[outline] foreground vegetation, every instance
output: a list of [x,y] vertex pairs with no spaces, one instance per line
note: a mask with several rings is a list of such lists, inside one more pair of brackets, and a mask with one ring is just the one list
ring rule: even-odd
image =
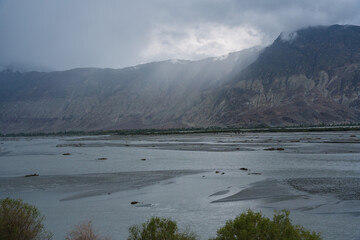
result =
[[52,238],[52,234],[46,231],[43,224],[44,216],[41,215],[37,208],[26,203],[19,199],[15,199],[5,198],[0,201],[0,240],[43,240]]
[[86,222],[76,225],[74,229],[69,232],[66,236],[65,240],[111,240],[108,238],[104,238],[99,235],[94,228],[91,222],[91,221],[87,222]]
[[196,240],[197,236],[193,233],[189,231],[181,232],[178,229],[176,222],[169,219],[156,217],[153,217],[145,223],[138,225],[131,226],[129,229],[129,235],[128,240]]
[[[305,229],[301,226],[292,224],[289,215],[289,211],[276,212],[271,220],[260,213],[249,210],[232,220],[228,220],[225,225],[217,231],[217,237],[211,240],[321,240],[321,235]],[[52,234],[45,230],[43,223],[44,218],[40,213],[37,208],[26,203],[19,199],[15,199],[5,198],[0,201],[0,240],[48,240],[52,238]],[[153,217],[149,220],[141,225],[134,225],[129,228],[129,233],[128,240],[195,240],[200,239],[194,233],[188,230],[183,232],[179,230],[176,222],[166,218]],[[90,221],[78,225],[66,235],[66,240],[109,240],[96,233]]]
[[290,212],[285,210],[275,213],[272,220],[263,216],[261,213],[256,213],[250,210],[240,215],[233,220],[228,220],[225,225],[217,231],[217,237],[212,240],[321,240],[320,234],[318,234],[307,230],[301,226],[292,224],[289,216]]

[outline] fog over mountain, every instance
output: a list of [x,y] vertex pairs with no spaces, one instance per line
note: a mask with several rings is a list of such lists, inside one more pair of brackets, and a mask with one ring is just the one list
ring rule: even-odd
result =
[[232,78],[256,59],[262,48],[258,47],[249,49],[214,58],[208,58],[199,61],[171,60],[140,65],[123,69],[110,69],[86,68],[55,72],[30,72],[24,73],[7,70],[0,73],[0,131],[4,133],[21,132],[45,132],[79,130],[121,129],[140,128],[161,128],[184,127],[188,126],[182,119],[184,113],[200,102],[203,94],[217,88],[224,82]]
[[51,70],[65,70],[82,67],[120,68],[169,59],[180,59],[199,60],[245,49],[255,46],[268,46],[282,32],[289,32],[310,26],[341,24],[349,24],[360,25],[360,0],[319,0],[315,1],[309,0],[256,0],[184,0],[180,1],[158,0],[107,0],[103,1],[93,0],[33,0],[29,1],[19,0],[0,0],[0,65],[10,65],[35,66],[32,70],[39,70],[37,66]]
[[32,132],[52,132],[57,131],[119,129],[230,126],[234,127],[265,125],[273,126],[327,123],[325,124],[360,122],[360,27],[347,25],[334,25],[329,27],[313,27],[286,34],[282,33],[267,49],[253,48],[215,58],[207,58],[199,61],[171,60],[150,63],[122,69],[83,68],[56,72],[28,72],[24,73],[7,70],[0,72],[0,132],[5,133]]
[[[244,126],[267,125],[271,126],[309,124],[315,124],[360,123],[360,26],[334,25],[329,27],[313,27],[297,31],[286,37],[282,34],[268,47],[264,50],[256,61],[220,88],[216,89],[186,116],[190,122],[195,122],[201,125]],[[200,109],[208,109],[207,113],[199,114]]]

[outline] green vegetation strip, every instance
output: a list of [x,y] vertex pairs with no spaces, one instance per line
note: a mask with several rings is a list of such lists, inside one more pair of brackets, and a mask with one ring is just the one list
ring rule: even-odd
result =
[[159,135],[182,134],[212,133],[241,133],[278,132],[315,132],[338,131],[360,131],[360,124],[350,124],[346,125],[321,125],[309,126],[273,127],[261,126],[245,128],[234,128],[230,127],[226,128],[215,127],[201,128],[185,128],[163,129],[141,129],[119,130],[110,130],[88,131],[65,131],[46,133],[27,133],[5,134],[0,133],[0,137],[21,137],[44,136],[85,136],[108,135]]

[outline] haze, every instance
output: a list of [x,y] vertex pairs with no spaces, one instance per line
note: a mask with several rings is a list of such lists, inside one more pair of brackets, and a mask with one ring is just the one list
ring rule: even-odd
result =
[[350,24],[360,25],[360,4],[359,0],[347,0],[343,1],[327,0],[310,1],[310,0],[295,1],[277,0],[273,1],[227,0],[185,0],[181,1],[153,0],[120,1],[110,0],[103,1],[91,0],[34,0],[30,1],[12,0],[0,0],[0,66],[21,66],[29,70],[62,70],[80,67],[101,67],[120,68],[147,62],[169,59],[184,59],[195,60],[211,56],[217,56],[258,45],[263,46],[269,44],[282,32],[286,32],[313,25]]

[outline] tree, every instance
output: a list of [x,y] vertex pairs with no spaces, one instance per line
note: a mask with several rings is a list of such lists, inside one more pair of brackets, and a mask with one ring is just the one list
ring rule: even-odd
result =
[[145,223],[138,225],[131,226],[129,229],[129,235],[128,240],[196,240],[197,238],[195,234],[190,232],[179,232],[176,222],[169,219],[156,217],[153,217]]
[[36,207],[23,202],[21,199],[16,199],[6,198],[1,200],[0,201],[0,240],[35,240],[52,239],[52,234],[46,231],[43,224],[44,216],[42,216]]
[[233,220],[227,221],[224,227],[220,228],[217,232],[217,237],[212,240],[321,240],[320,235],[314,232],[309,231],[298,225],[293,225],[289,217],[290,212],[285,210],[275,213],[272,220],[263,216],[261,213],[256,213],[250,210],[240,215]]
[[109,240],[109,238],[103,238],[98,235],[94,229],[92,225],[91,221],[83,223],[76,225],[74,230],[67,234],[66,239],[67,240],[100,240],[104,239],[105,240]]

